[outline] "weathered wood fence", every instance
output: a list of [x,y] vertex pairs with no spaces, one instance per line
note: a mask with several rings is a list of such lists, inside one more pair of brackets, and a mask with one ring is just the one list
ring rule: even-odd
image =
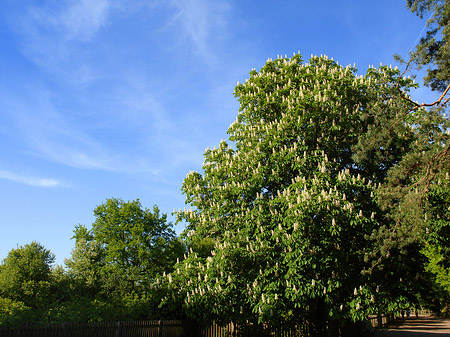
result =
[[390,324],[395,321],[395,318],[394,314],[391,314],[387,315],[370,316],[367,321],[370,323],[372,327],[376,328],[380,328],[388,326]]
[[43,325],[28,325],[17,327],[0,327],[0,337],[229,337],[233,336],[246,337],[323,337],[327,336],[326,325],[310,325],[306,324],[293,326],[272,328],[265,326],[248,324],[244,325],[229,324],[224,326],[216,324],[208,326],[203,326],[190,321],[170,320],[162,321],[113,322],[71,323],[67,323]]

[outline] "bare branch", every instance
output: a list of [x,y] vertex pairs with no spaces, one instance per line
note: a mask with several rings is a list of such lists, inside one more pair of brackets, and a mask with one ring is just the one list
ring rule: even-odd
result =
[[[400,80],[404,75],[406,72],[410,70],[411,65],[413,61],[411,59],[406,65],[405,69],[399,77],[398,82],[397,80],[396,87],[398,92],[403,99],[414,105],[414,107],[409,111],[413,111],[421,107],[429,107],[441,105],[444,106],[446,104],[450,101],[450,96],[445,99],[445,101],[444,99],[449,91],[450,91],[450,83],[441,95],[437,100],[431,103],[422,103],[420,104],[412,100],[400,90]],[[442,104],[440,103],[444,100]]]

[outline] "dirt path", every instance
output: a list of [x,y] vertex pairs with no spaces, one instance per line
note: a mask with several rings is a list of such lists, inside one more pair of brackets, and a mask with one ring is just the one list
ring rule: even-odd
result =
[[450,320],[438,318],[430,316],[419,316],[419,319],[414,318],[406,319],[402,322],[401,320],[397,326],[392,326],[387,329],[384,329],[375,333],[374,337],[433,337],[450,336]]

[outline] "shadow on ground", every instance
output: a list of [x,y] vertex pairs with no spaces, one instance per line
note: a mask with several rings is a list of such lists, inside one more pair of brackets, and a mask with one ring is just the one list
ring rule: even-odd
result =
[[393,325],[386,329],[378,331],[373,335],[376,337],[425,337],[450,336],[450,320],[429,316],[421,316],[417,319],[413,318],[398,321],[396,325]]

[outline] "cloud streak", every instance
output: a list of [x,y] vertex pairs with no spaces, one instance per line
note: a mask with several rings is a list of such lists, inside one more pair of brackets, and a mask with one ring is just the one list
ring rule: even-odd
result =
[[11,181],[31,186],[38,187],[55,187],[61,185],[61,184],[58,180],[47,178],[38,178],[29,176],[25,176],[14,173],[0,169],[0,179],[8,180]]
[[[128,6],[120,0],[71,0],[28,8],[15,26],[21,41],[20,51],[34,66],[36,76],[23,75],[27,81],[21,88],[20,94],[13,92],[4,95],[0,109],[7,112],[9,120],[15,131],[13,137],[25,145],[23,152],[47,161],[74,168],[130,174],[145,174],[161,176],[187,164],[197,163],[206,144],[199,145],[198,140],[208,134],[196,124],[207,126],[198,121],[205,115],[199,112],[210,107],[200,102],[186,114],[186,106],[191,99],[186,93],[193,81],[203,99],[211,94],[211,88],[219,84],[204,74],[205,65],[212,71],[224,61],[219,49],[221,44],[227,37],[230,7],[228,1],[211,2],[204,0],[174,0],[170,2],[151,1],[145,4]],[[152,25],[148,34],[140,35],[141,26],[130,21],[127,27],[128,36],[115,34],[122,22],[133,18],[135,22],[160,20],[161,25]],[[165,43],[171,48],[176,48],[173,54],[147,54],[147,50],[159,45],[162,35],[175,44]],[[186,130],[186,124],[179,126],[180,121],[187,122],[191,119],[194,130]],[[207,87],[195,83],[199,76],[202,81],[211,81]]]
[[183,35],[187,36],[196,50],[208,64],[215,64],[217,56],[214,51],[215,46],[214,41],[218,41],[222,39],[227,29],[228,22],[227,17],[230,6],[227,1],[215,2],[204,0],[176,0],[171,3],[177,10],[174,22],[179,23],[182,29]]
[[[78,61],[79,56],[84,52],[79,46],[91,42],[108,23],[111,7],[110,0],[71,0],[56,2],[42,6],[29,6],[21,16],[16,18],[11,24],[21,37],[21,50],[26,57],[46,72],[56,74],[60,77],[67,73],[66,79],[71,79],[70,74],[77,73],[73,81],[82,81],[96,75],[93,71]],[[66,66],[70,63],[71,67]]]
[[33,7],[29,9],[29,14],[27,17],[27,27],[33,29],[39,36],[54,36],[56,40],[65,41],[73,40],[84,41],[88,41],[107,23],[107,19],[111,6],[109,0],[98,0],[94,1],[86,0],[79,0],[75,1],[63,1],[58,8],[40,7]]
[[84,168],[107,169],[111,170],[110,161],[102,145],[82,129],[82,123],[90,120],[80,118],[80,121],[67,112],[63,113],[60,107],[56,106],[54,102],[54,93],[40,86],[32,85],[23,89],[20,96],[13,92],[7,92],[0,95],[1,100],[0,109],[3,113],[4,120],[14,132],[7,135],[25,144],[34,156],[45,158],[46,160],[73,167]]
[[107,17],[110,7],[108,0],[98,0],[94,1],[90,0],[75,1],[64,11],[61,14],[56,22],[57,26],[61,26],[65,28],[66,38],[70,39],[89,40],[107,21]]

